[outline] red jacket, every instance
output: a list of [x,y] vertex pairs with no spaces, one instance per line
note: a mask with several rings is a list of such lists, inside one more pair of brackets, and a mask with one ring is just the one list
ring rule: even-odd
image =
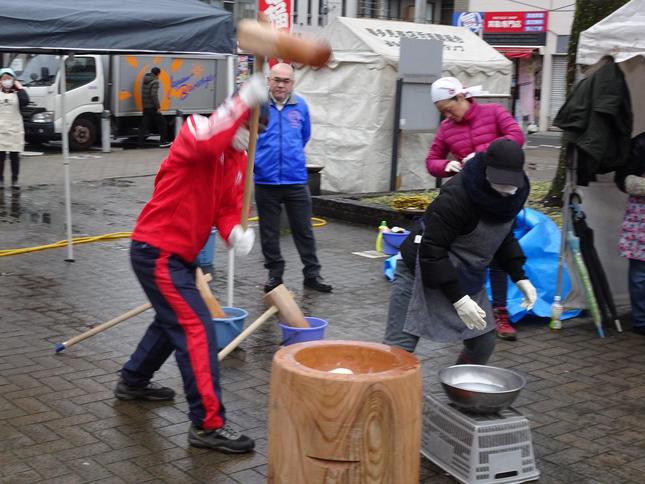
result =
[[153,196],[145,206],[138,219],[131,238],[175,254],[188,262],[193,262],[208,239],[212,226],[216,226],[221,236],[227,241],[233,227],[240,223],[245,170],[247,157],[245,152],[236,151],[230,146],[233,137],[239,126],[248,118],[249,109],[236,96],[207,118],[200,116],[192,116],[187,119],[156,176]]
[[490,143],[501,138],[508,138],[522,146],[525,140],[521,129],[508,111],[502,106],[498,104],[479,104],[474,100],[469,100],[472,104],[460,123],[446,119],[440,125],[426,159],[426,165],[429,172],[436,177],[448,177],[455,174],[444,170],[448,162],[446,158],[449,152],[459,161],[471,153],[485,151]]

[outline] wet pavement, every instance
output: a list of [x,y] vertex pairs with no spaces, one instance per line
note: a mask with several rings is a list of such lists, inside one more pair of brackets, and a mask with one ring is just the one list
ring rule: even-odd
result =
[[[146,312],[55,355],[54,345],[147,302],[129,266],[127,238],[74,246],[76,262],[65,262],[64,248],[0,258],[0,483],[45,482],[205,482],[254,484],[267,480],[267,409],[271,358],[283,338],[275,321],[265,324],[222,364],[222,384],[229,423],[257,440],[256,453],[232,457],[187,446],[187,405],[181,393],[181,379],[173,358],[163,366],[155,380],[180,392],[174,403],[117,402],[112,393],[120,368],[135,347],[152,315]],[[642,483],[645,463],[645,339],[628,331],[599,339],[590,320],[581,318],[565,322],[562,332],[550,332],[545,321],[519,322],[519,342],[500,341],[490,364],[519,371],[529,381],[514,407],[530,420],[541,483]],[[305,314],[329,320],[326,338],[380,342],[384,329],[389,288],[382,271],[382,259],[363,258],[351,253],[374,249],[375,228],[332,220],[315,231],[325,278],[335,286],[332,295],[303,290],[301,268],[291,237],[283,235],[283,252],[288,263],[284,279]],[[72,160],[73,235],[96,235],[129,230],[152,190],[153,176],[166,150],[149,149],[102,154],[90,152]],[[0,249],[36,246],[65,239],[61,161],[54,152],[41,157],[23,157],[20,193],[0,192]],[[266,276],[257,244],[249,256],[236,262],[234,305],[249,311],[249,323],[263,312],[262,287]],[[437,380],[438,370],[455,362],[459,346],[425,342],[418,347],[426,392],[442,392]],[[213,290],[221,301],[226,301],[226,254],[220,240],[216,245]],[[456,482],[423,457],[420,482]]]

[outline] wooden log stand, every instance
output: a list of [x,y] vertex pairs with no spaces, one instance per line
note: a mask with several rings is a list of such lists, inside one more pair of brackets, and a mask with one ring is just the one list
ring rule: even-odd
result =
[[[276,484],[304,483],[311,484],[389,483],[410,484],[419,482],[422,390],[420,364],[416,357],[400,349],[374,343],[346,341],[316,341],[284,347],[274,355],[270,388],[268,482]],[[342,368],[340,372],[330,372]]]

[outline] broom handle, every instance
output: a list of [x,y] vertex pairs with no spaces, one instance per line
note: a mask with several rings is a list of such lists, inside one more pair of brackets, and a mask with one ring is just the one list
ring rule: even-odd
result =
[[218,353],[218,361],[222,360],[240,344],[245,339],[272,316],[278,312],[278,308],[276,306],[272,306],[266,311],[242,332]]
[[151,307],[151,303],[146,303],[123,314],[97,326],[62,343],[66,349],[75,344],[110,328],[145,311]]
[[[146,303],[108,321],[101,324],[62,343],[58,343],[56,346],[56,351],[57,353],[66,349],[73,345],[108,329],[141,313],[151,308],[151,303]],[[204,281],[208,282],[212,280],[212,276],[210,274],[202,275]]]
[[[248,226],[248,218],[251,201],[253,182],[253,172],[257,141],[259,122],[260,107],[257,106],[252,109],[251,114],[250,135],[247,153],[247,164],[246,168],[241,219],[240,226],[246,230]],[[256,58],[256,72],[263,72],[264,61],[264,57],[258,55]]]

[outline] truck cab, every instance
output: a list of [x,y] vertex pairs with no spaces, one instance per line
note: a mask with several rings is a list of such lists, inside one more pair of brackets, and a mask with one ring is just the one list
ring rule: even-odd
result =
[[[135,136],[139,134],[142,110],[141,87],[143,76],[155,66],[161,68],[159,93],[161,112],[169,126],[169,132],[177,115],[186,116],[194,113],[209,114],[234,90],[234,56],[230,54],[189,54],[139,55],[84,55],[65,56],[66,89],[65,94],[66,123],[70,127],[69,138],[71,149],[86,150],[99,141],[101,133],[101,115],[104,110],[110,110],[110,132],[114,137]],[[29,94],[30,103],[23,113],[26,141],[33,143],[61,139],[62,128],[60,74],[60,56],[40,54],[28,58],[18,78]]]
[[[66,56],[65,65],[66,73],[66,93],[65,100],[67,115],[67,122],[70,127],[70,149],[87,150],[97,141],[100,131],[100,115],[103,110],[105,91],[105,66],[101,55],[79,55],[77,56]],[[62,124],[60,104],[61,100],[60,81],[60,57],[55,55],[35,55],[27,60],[23,70],[18,77],[29,94],[30,104],[23,111],[26,141],[34,143],[43,142],[54,139],[60,139]]]

